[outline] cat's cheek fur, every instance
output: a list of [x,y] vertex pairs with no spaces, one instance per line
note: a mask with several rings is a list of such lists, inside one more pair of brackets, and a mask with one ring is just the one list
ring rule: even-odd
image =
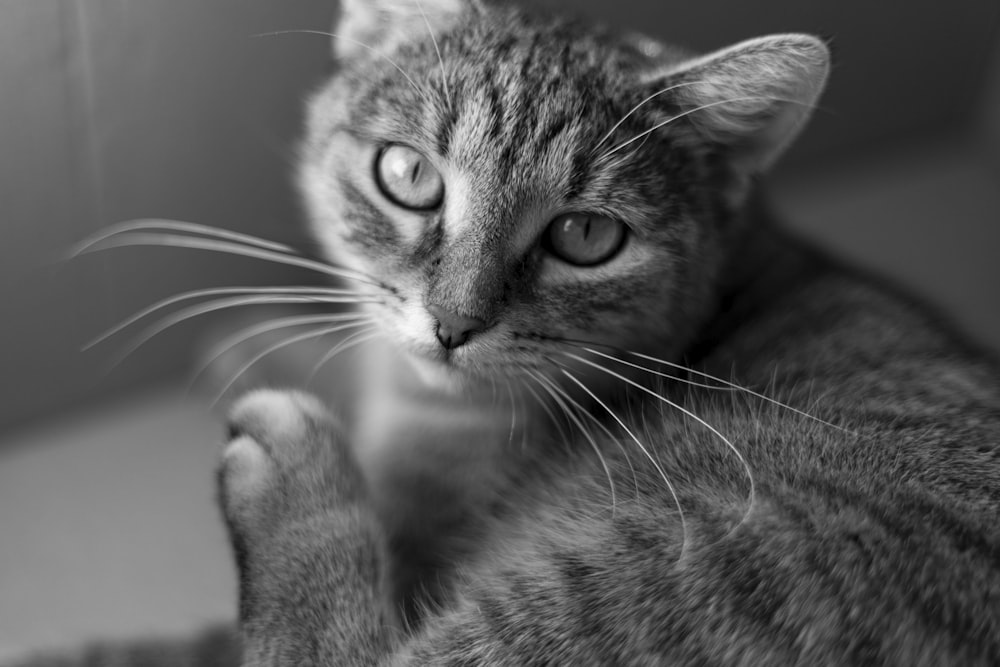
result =
[[440,359],[443,351],[435,336],[436,324],[423,304],[423,299],[417,294],[403,302],[399,304],[389,312],[382,315],[383,319],[388,321],[388,327],[394,334],[393,339],[397,341],[400,347],[414,355],[436,360]]

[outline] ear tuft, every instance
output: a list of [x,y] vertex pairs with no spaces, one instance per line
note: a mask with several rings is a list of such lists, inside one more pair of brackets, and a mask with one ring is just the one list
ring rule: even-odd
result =
[[413,41],[447,30],[461,15],[472,0],[341,0],[339,16],[335,22],[333,50],[336,59],[345,59],[371,52],[389,52],[403,42]]
[[693,125],[710,140],[730,146],[738,163],[748,172],[763,171],[772,164],[795,137],[809,118],[828,76],[830,56],[826,46],[819,38],[802,34],[781,34],[749,40],[705,56],[693,59],[646,78],[646,83],[659,87],[676,86],[674,101],[679,102]]

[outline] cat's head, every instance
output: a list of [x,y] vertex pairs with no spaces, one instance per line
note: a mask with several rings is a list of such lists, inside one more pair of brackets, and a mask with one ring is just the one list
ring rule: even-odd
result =
[[561,338],[665,355],[680,352],[714,309],[719,275],[732,248],[732,231],[756,175],[768,167],[803,125],[826,79],[829,53],[821,41],[806,35],[781,35],[751,40],[706,56],[695,56],[645,37],[614,34],[582,24],[469,0],[343,0],[333,45],[338,71],[312,101],[300,177],[317,237],[329,259],[372,276],[392,290],[375,309],[383,331],[409,353],[448,368],[484,373],[557,362]]

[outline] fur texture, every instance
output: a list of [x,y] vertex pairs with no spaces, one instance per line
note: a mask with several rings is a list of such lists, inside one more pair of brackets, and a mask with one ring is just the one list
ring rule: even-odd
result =
[[[354,271],[387,347],[369,343],[356,374],[341,378],[357,393],[332,416],[316,400],[294,393],[258,392],[237,404],[220,473],[220,492],[241,574],[241,616],[245,665],[1000,665],[1000,384],[997,364],[966,346],[921,306],[793,241],[769,226],[756,180],[800,130],[827,77],[828,55],[821,41],[800,34],[760,38],[702,57],[650,40],[471,0],[345,1],[333,44],[339,70],[312,99],[300,175],[315,234],[330,259]],[[627,225],[622,249],[590,267],[560,260],[544,243],[555,219],[577,210]],[[380,192],[376,165],[389,145],[410,146],[444,182],[443,201],[431,210],[407,209]],[[432,307],[478,324],[466,343],[450,348],[438,340]]]
[[[998,533],[1000,403],[996,367],[965,350],[918,308],[768,229],[754,192],[756,179],[800,129],[825,81],[828,55],[821,42],[798,34],[756,39],[701,58],[565,21],[475,3],[423,2],[428,25],[381,51],[343,57],[340,71],[313,100],[301,174],[317,235],[332,258],[377,279],[387,298],[373,310],[403,356],[427,359],[448,385],[476,386],[476,378],[505,378],[528,404],[531,373],[544,377],[535,387],[555,411],[565,408],[561,431],[536,408],[521,409],[526,447],[506,444],[508,410],[491,425],[501,436],[452,444],[504,452],[467,471],[472,494],[433,451],[423,458],[441,466],[404,491],[389,489],[413,467],[365,459],[366,444],[307,408],[297,408],[302,423],[347,459],[370,461],[357,472],[372,481],[363,499],[329,504],[336,490],[287,482],[256,502],[306,495],[322,502],[309,516],[316,545],[275,536],[249,549],[280,549],[355,573],[380,563],[351,589],[317,566],[278,587],[315,611],[304,631],[285,616],[261,629],[254,620],[289,606],[258,592],[279,568],[247,577],[244,599],[251,663],[525,664],[988,664],[1000,659],[1000,537]],[[574,267],[547,256],[537,241],[554,217],[565,210],[584,210],[627,222],[630,235],[622,252],[596,267]],[[399,142],[416,148],[444,178],[444,204],[431,212],[402,210],[377,192],[363,165],[374,164],[380,146]],[[622,350],[691,363],[699,370],[767,391],[833,426],[748,395],[671,382],[627,365],[659,366]],[[396,603],[337,616],[313,592],[374,600],[393,577],[420,542],[437,560],[393,590]],[[429,303],[489,324],[456,350],[437,345]],[[442,497],[466,509],[442,531],[475,537],[458,544],[426,530],[399,541],[399,526],[435,513]],[[395,452],[428,447],[419,437],[395,432],[384,447]],[[266,450],[282,435],[266,429],[252,438]],[[568,413],[575,413],[596,442],[592,450]],[[254,528],[230,511],[236,536]],[[357,518],[367,499],[379,520]],[[399,35],[385,11],[386,35]]]

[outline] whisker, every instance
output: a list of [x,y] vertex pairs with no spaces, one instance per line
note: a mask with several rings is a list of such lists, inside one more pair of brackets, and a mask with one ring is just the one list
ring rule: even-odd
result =
[[443,59],[438,42],[423,7],[421,0],[413,0],[419,9],[438,58],[442,79],[442,86],[449,108],[453,108],[451,93],[448,87],[447,75]]
[[632,363],[611,355],[606,354],[586,347],[581,347],[580,349],[621,364],[673,381],[688,385],[715,391],[736,391],[738,388],[734,386],[725,386],[711,385],[694,381],[680,376],[653,370],[641,365]]
[[585,438],[598,458],[603,468],[608,481],[612,507],[612,516],[617,511],[617,499],[616,488],[610,468],[597,443],[592,433],[579,418],[562,400],[559,394],[564,393],[556,387],[552,388],[536,379],[542,388],[550,395]]
[[503,379],[510,399],[511,409],[511,422],[508,440],[508,447],[512,446],[514,435],[516,428],[516,423],[517,413],[514,393],[513,391],[510,380],[503,376]]
[[[750,395],[781,408],[787,410],[828,427],[856,436],[857,432],[827,421],[764,394],[716,376],[703,372],[688,368],[680,364],[670,362],[633,351],[624,351],[625,353],[642,359],[687,372],[719,383],[738,391],[744,392]],[[654,374],[659,374],[655,371],[641,366],[636,367]],[[588,352],[597,353],[593,350],[584,347]],[[628,363],[621,360],[616,360],[622,363]]]
[[[546,413],[552,423],[559,433],[560,441],[564,444],[570,442],[564,430],[562,424],[562,420],[557,418],[545,400],[535,391],[529,383],[525,383],[523,386],[531,394]],[[536,382],[540,381],[533,376],[533,372],[529,369],[524,372]]]
[[611,408],[565,368],[560,363],[560,370],[566,377],[577,385],[614,419],[625,432],[637,445],[659,474],[667,486],[676,506],[682,530],[682,540],[681,555],[682,559],[687,547],[687,522],[676,489],[660,464],[648,449],[628,427],[624,422]]
[[264,37],[277,36],[289,34],[307,34],[318,35],[352,43],[367,50],[373,54],[383,59],[396,69],[407,81],[412,88],[427,102],[428,99],[424,91],[419,88],[405,70],[396,62],[383,53],[371,46],[362,42],[334,33],[309,29],[290,29],[260,33],[252,36],[257,37]]
[[[531,422],[528,402],[521,391],[514,391],[511,388],[512,400],[518,404],[524,417],[524,424],[527,425]],[[527,450],[527,446],[529,432],[529,428],[521,428],[520,449],[522,453]],[[504,375],[509,386],[513,386],[513,378]],[[512,415],[512,425],[514,422],[514,415]],[[524,383],[519,383],[519,388]]]
[[250,247],[236,243],[170,234],[127,233],[104,240],[100,244],[86,248],[79,254],[86,254],[115,248],[145,246],[170,247],[211,251],[248,257],[306,269],[334,277],[352,280],[390,291],[390,288],[361,273],[333,266],[297,255],[290,255],[260,248]]
[[606,426],[566,392],[559,387],[555,382],[538,372],[538,380],[547,384],[559,391],[565,401],[575,409],[578,415],[582,415],[591,421],[597,428],[601,429],[610,442],[614,442],[623,456],[630,469],[636,494],[639,492],[636,472],[631,460],[626,449],[620,442],[620,438],[614,435]]
[[684,117],[699,111],[721,105],[744,101],[765,100],[777,101],[795,104],[800,102],[790,99],[775,98],[766,96],[745,96],[720,100],[702,105],[686,111],[679,113],[672,117],[660,122],[636,136],[616,146],[602,155],[598,160],[602,161],[622,149],[642,138],[671,123]]
[[[589,341],[582,341],[559,337],[548,339],[554,342],[564,344],[658,376],[695,386],[701,386],[707,389],[718,390],[730,389],[743,392],[769,403],[831,428],[857,437],[856,432],[825,420],[766,395],[720,377],[679,364],[654,357],[638,352],[620,349],[609,345],[603,345]],[[596,344],[622,354],[626,354],[716,382],[725,386],[719,387],[704,385],[679,377],[675,377],[638,364],[632,364],[620,358],[602,353],[590,347]]]
[[618,129],[625,121],[633,115],[641,108],[654,99],[664,94],[685,86],[703,84],[707,82],[699,80],[678,83],[658,91],[650,95],[635,106],[628,112],[595,144],[589,155],[596,153],[597,149],[607,141]]
[[356,297],[371,296],[347,290],[332,288],[304,286],[289,287],[255,286],[235,287],[214,288],[190,291],[176,295],[160,301],[136,313],[91,341],[83,347],[81,351],[86,351],[120,332],[141,320],[157,312],[175,304],[194,299],[214,296],[272,294],[291,296],[318,295]]
[[371,316],[361,313],[337,313],[339,314],[303,315],[286,317],[269,320],[242,329],[227,337],[212,347],[199,367],[193,375],[189,385],[193,386],[201,375],[205,373],[220,357],[235,347],[256,336],[284,328],[327,323],[370,320]]
[[744,467],[750,485],[747,511],[740,523],[733,530],[743,523],[749,515],[754,505],[756,497],[756,487],[751,468],[745,458],[732,442],[717,429],[695,413],[672,401],[650,389],[622,375],[573,353],[563,352],[564,355],[575,360],[588,365],[645,392],[672,408],[679,411],[705,428],[722,441],[734,454]]
[[158,323],[146,329],[127,347],[118,356],[112,367],[116,366],[153,338],[168,329],[192,318],[229,308],[257,305],[288,304],[295,303],[325,303],[330,304],[359,303],[364,301],[358,299],[342,297],[298,296],[251,296],[218,299],[202,304],[185,308],[162,320]]
[[222,388],[217,394],[211,405],[216,405],[236,382],[257,363],[269,355],[279,350],[294,344],[315,338],[318,338],[352,328],[363,326],[368,323],[362,322],[354,322],[336,326],[311,330],[305,333],[295,335],[269,346],[254,356],[240,367],[235,374]]
[[296,254],[295,250],[289,246],[247,234],[190,222],[166,219],[141,219],[127,221],[106,227],[94,235],[86,239],[73,248],[71,256],[78,256],[85,253],[90,248],[111,237],[130,232],[161,230],[198,234],[219,239],[233,241],[276,252]]
[[[316,363],[307,377],[304,384],[307,386],[311,385],[321,368],[331,361],[340,354],[360,344],[364,343],[377,337],[380,334],[374,326],[374,318],[369,318],[368,320],[360,323],[371,325],[368,329],[352,334],[341,341],[330,350]],[[370,333],[367,337],[359,339],[360,337]]]

